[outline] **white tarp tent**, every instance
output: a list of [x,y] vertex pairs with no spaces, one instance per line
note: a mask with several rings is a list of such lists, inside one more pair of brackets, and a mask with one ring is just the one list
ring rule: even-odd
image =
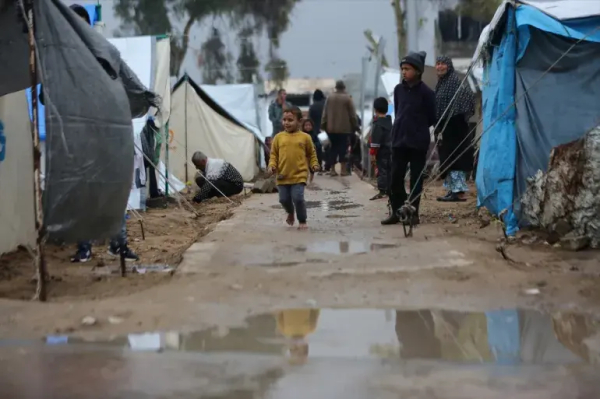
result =
[[14,250],[20,245],[33,245],[35,242],[33,188],[33,158],[31,129],[26,96],[25,92],[21,91],[0,97],[0,120],[4,126],[4,134],[6,141],[4,152],[4,160],[0,160],[0,254]]
[[200,85],[201,89],[233,117],[251,131],[263,142],[265,136],[262,131],[261,126],[261,119],[262,115],[259,114],[259,100],[257,91],[255,85],[251,84],[229,84],[225,85]]
[[195,169],[191,162],[191,157],[195,151],[201,151],[210,157],[223,159],[233,165],[241,174],[245,181],[251,181],[258,173],[260,158],[260,136],[234,117],[219,103],[210,96],[199,86],[190,79],[184,76],[174,87],[171,97],[171,112],[169,126],[170,131],[169,156],[169,170],[180,180],[187,182],[193,181]]

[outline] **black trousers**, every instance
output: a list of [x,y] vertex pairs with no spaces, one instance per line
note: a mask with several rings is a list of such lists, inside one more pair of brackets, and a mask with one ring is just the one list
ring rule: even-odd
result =
[[329,134],[329,136],[331,143],[329,150],[329,166],[333,167],[339,162],[347,162],[347,151],[349,143],[349,134],[336,133],[334,134]]
[[144,164],[146,169],[148,173],[147,174],[149,182],[149,192],[150,198],[156,198],[160,196],[156,175],[156,171],[153,165],[146,159],[144,159]]
[[391,174],[391,154],[389,150],[383,151],[380,150],[376,156],[376,161],[378,172],[377,181],[377,185],[380,192],[389,193]]
[[427,160],[427,150],[420,150],[402,147],[404,148],[393,148],[392,153],[392,161],[390,191],[390,201],[393,212],[396,212],[407,200],[408,195],[406,191],[404,182],[408,166],[410,163],[410,189],[412,193],[410,200],[411,204],[416,208],[418,215],[423,183],[425,177],[422,172],[425,168]]

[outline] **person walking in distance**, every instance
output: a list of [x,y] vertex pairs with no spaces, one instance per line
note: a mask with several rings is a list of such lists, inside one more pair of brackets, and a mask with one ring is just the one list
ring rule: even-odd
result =
[[307,213],[304,193],[310,171],[315,172],[319,170],[318,160],[311,136],[301,131],[302,111],[297,107],[292,107],[284,110],[283,121],[285,131],[275,136],[272,145],[268,169],[271,174],[276,174],[276,181],[278,188],[279,200],[287,214],[286,224],[294,226],[296,216],[299,223],[299,229],[307,229]]
[[[428,150],[431,142],[430,129],[435,123],[436,117],[435,94],[422,80],[425,63],[426,53],[422,52],[416,53],[412,52],[401,60],[402,82],[395,87],[394,96],[395,119],[392,129],[392,160],[390,194],[391,215],[380,223],[384,225],[390,225],[399,223],[398,210],[408,201],[417,210],[413,216],[412,225],[420,224],[419,213],[420,198],[423,184],[423,171],[426,165]],[[411,193],[409,199],[405,187],[405,176],[410,163],[410,185]]]
[[372,126],[371,135],[371,142],[370,147],[374,150],[378,173],[377,182],[379,193],[370,200],[377,200],[385,197],[389,195],[389,184],[391,168],[392,123],[391,116],[387,115],[389,104],[385,98],[381,97],[374,100],[374,108],[375,118]]
[[328,133],[331,144],[329,151],[329,165],[331,168],[330,176],[336,176],[335,166],[339,158],[341,165],[341,173],[343,177],[349,175],[346,165],[348,148],[350,140],[350,135],[357,131],[358,127],[358,121],[356,111],[352,99],[346,92],[346,87],[343,81],[337,81],[335,88],[335,92],[329,96],[325,103],[321,126],[324,131]]
[[[315,136],[321,133],[321,125],[325,102],[326,98],[323,92],[319,89],[316,89],[313,95],[313,104],[310,106],[308,114],[309,118],[314,122],[314,130]],[[320,168],[324,168],[323,162],[325,157],[327,153],[322,147],[319,141],[319,146],[316,147],[317,153],[319,160],[319,164]],[[319,174],[323,174],[320,171]]]
[[451,58],[444,56],[439,56],[436,63],[436,71],[439,79],[435,89],[436,97],[436,116],[438,129],[435,133],[436,137],[440,135],[438,143],[439,154],[443,172],[442,177],[445,178],[444,186],[447,190],[447,194],[437,200],[443,202],[465,202],[464,194],[468,191],[467,176],[473,170],[474,156],[474,151],[471,144],[468,121],[475,112],[474,96],[468,85],[461,85],[461,79],[456,75]]
[[273,128],[272,136],[274,137],[276,135],[280,132],[284,130],[282,122],[283,113],[286,108],[290,108],[292,106],[286,100],[287,93],[285,89],[280,89],[277,94],[277,98],[271,103],[268,110],[269,118],[272,124]]

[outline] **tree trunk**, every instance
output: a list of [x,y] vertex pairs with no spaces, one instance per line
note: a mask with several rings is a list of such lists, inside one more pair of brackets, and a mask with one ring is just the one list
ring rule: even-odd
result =
[[404,56],[406,51],[406,37],[405,14],[405,2],[402,0],[392,0],[392,4],[394,8],[394,13],[396,25],[396,30],[398,50],[398,66]]
[[171,72],[172,76],[178,77],[180,72],[181,67],[188,49],[190,32],[193,25],[196,21],[196,17],[190,17],[186,24],[184,28],[181,42],[181,46],[175,45],[172,44]]

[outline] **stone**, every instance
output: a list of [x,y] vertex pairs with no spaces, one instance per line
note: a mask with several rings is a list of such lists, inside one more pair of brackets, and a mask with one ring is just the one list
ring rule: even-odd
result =
[[108,319],[109,323],[114,325],[119,324],[121,324],[124,320],[123,318],[115,316],[109,316]]
[[492,217],[489,211],[485,207],[481,207],[478,211],[478,217],[480,224],[480,228],[484,228],[490,225],[492,220]]
[[260,179],[255,182],[253,187],[252,190],[253,193],[264,193],[262,194],[276,192],[276,183],[274,178],[269,178],[267,179]]
[[566,249],[573,251],[579,251],[587,248],[590,244],[590,238],[585,236],[578,236],[570,233],[564,237],[560,239],[561,246]]
[[91,316],[87,316],[82,319],[81,324],[85,326],[92,326],[96,324],[97,324],[97,320],[93,317]]

